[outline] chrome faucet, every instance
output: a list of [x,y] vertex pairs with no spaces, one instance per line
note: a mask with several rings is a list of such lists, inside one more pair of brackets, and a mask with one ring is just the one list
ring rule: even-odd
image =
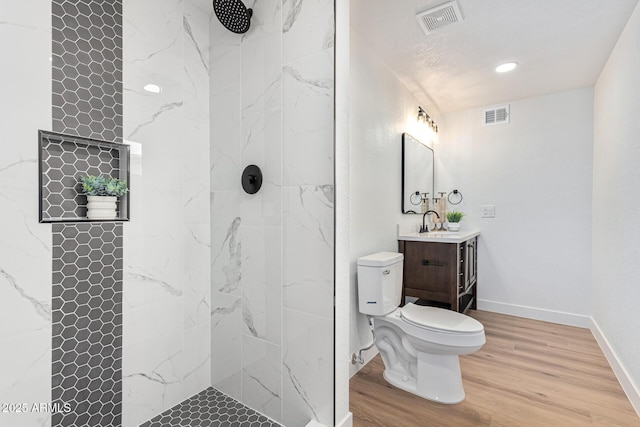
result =
[[423,215],[422,227],[420,229],[419,233],[424,233],[429,231],[428,227],[425,223],[426,216],[431,213],[435,214],[437,218],[440,218],[439,214],[436,211],[432,210],[427,210]]

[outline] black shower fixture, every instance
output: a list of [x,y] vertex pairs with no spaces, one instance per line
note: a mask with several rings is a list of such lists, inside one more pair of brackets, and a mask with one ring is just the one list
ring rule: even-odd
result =
[[248,165],[244,170],[242,174],[241,181],[242,187],[244,191],[248,194],[253,194],[257,193],[260,189],[262,185],[263,181],[263,176],[261,170],[258,166],[254,165]]
[[247,32],[250,27],[250,21],[253,13],[252,9],[246,7],[241,0],[213,0],[213,5],[214,11],[221,24],[229,30],[235,33],[242,34]]

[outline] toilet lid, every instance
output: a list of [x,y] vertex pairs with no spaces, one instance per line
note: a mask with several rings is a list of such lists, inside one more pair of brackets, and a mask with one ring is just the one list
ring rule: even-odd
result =
[[403,319],[417,326],[454,333],[474,333],[483,331],[483,325],[476,320],[466,315],[450,310],[440,308],[425,306],[421,306],[410,303],[401,308],[401,315]]
[[357,263],[358,266],[364,266],[383,267],[390,266],[398,262],[403,261],[403,254],[394,252],[380,252],[373,254],[369,255],[358,258]]

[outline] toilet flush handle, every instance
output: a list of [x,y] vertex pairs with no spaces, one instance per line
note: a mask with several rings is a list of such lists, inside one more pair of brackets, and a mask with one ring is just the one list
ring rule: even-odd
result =
[[384,270],[383,273],[383,275],[388,275],[390,274],[390,270]]

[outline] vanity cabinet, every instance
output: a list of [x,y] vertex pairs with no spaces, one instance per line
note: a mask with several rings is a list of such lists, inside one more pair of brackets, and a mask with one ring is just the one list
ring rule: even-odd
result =
[[405,296],[420,298],[430,304],[461,312],[476,308],[477,284],[477,261],[478,237],[476,235],[460,242],[419,241],[405,240],[399,240],[399,252],[404,254],[403,287],[403,303]]

